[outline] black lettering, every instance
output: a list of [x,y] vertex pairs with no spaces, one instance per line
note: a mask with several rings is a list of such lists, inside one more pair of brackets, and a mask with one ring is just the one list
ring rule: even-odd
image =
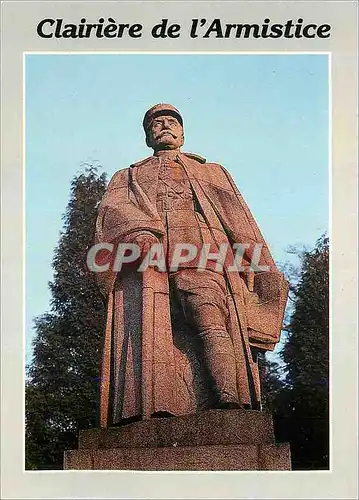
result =
[[270,36],[267,34],[269,26],[267,25],[270,23],[270,19],[269,18],[265,18],[263,23],[262,30],[262,35],[261,33],[262,38],[267,38]]
[[192,19],[192,24],[190,32],[190,37],[192,38],[196,38],[199,36],[196,33],[196,31],[198,23],[198,19]]
[[179,30],[180,32],[180,25],[176,24],[172,24],[172,25],[168,27],[168,36],[171,38],[178,38],[180,35]]
[[235,24],[226,24],[226,27],[224,36],[225,38],[229,38],[230,36],[230,32],[238,26]]
[[288,20],[286,24],[285,23],[285,28],[283,36],[286,38],[292,38],[295,36],[291,33],[291,29],[295,26],[294,25],[292,21],[293,20]]
[[223,35],[221,23],[220,19],[215,19],[209,27],[204,36],[202,37],[205,38],[209,38],[209,37],[212,32],[216,33],[216,38],[223,38]]
[[310,24],[303,27],[303,36],[306,38],[315,38],[315,32],[311,35],[309,34],[309,30],[311,29],[315,30],[317,27],[317,25],[315,24]]
[[103,28],[104,18],[100,18],[99,20],[99,24],[97,24],[96,33],[96,37],[99,38],[103,38],[102,30]]
[[43,19],[37,26],[37,33],[40,37],[45,38],[51,38],[53,37],[53,33],[49,34],[45,34],[43,31],[43,28],[45,24],[49,24],[51,27],[55,22],[55,20],[51,19]]
[[161,23],[158,24],[154,26],[151,33],[152,33],[152,37],[157,38],[164,38],[167,36],[166,33],[167,26],[168,22],[168,19],[162,19]]
[[67,24],[64,26],[64,30],[62,32],[62,37],[65,38],[77,38],[77,26],[73,24]]
[[117,37],[119,38],[123,36],[125,28],[129,28],[129,24],[119,24],[118,27],[118,32]]
[[85,37],[88,38],[92,35],[91,34],[92,29],[97,27],[97,25],[95,24],[87,24],[86,26],[86,30]]
[[63,20],[61,19],[57,19],[56,22],[55,34],[55,38],[61,38],[62,36],[61,30],[62,28]]
[[110,24],[106,25],[106,26],[104,29],[104,36],[107,38],[112,38],[116,37],[117,26],[115,23],[116,21],[112,18],[108,18],[108,20]]
[[142,31],[142,25],[140,24],[133,24],[129,29],[129,36],[133,38],[138,38],[142,36],[141,29]]
[[271,38],[280,38],[282,35],[283,31],[283,25],[279,24],[275,24],[271,26],[271,34],[268,36]]
[[237,29],[236,38],[240,38],[242,34],[243,29],[244,31],[244,38],[248,38],[251,36],[251,31],[253,28],[253,34],[252,36],[255,38],[260,38],[259,29],[259,25],[257,24],[251,24],[253,25],[247,24],[238,24]]
[[84,38],[83,34],[85,27],[86,19],[84,18],[83,17],[80,21],[78,33],[78,37],[80,38]]
[[[330,37],[330,33],[329,32],[331,30],[331,26],[328,24],[325,24],[318,26],[317,32],[317,36],[320,38],[328,38]],[[326,35],[323,34],[326,33],[328,32],[328,34]]]
[[295,35],[294,33],[295,38],[302,38],[301,30],[303,21],[302,17],[297,20],[297,23],[295,29]]

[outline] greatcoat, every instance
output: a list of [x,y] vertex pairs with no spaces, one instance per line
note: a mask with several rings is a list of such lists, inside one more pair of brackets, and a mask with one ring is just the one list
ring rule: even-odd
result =
[[[107,300],[107,316],[102,365],[100,397],[100,427],[106,427],[131,417],[148,418],[155,412],[166,412],[177,415],[195,412],[200,409],[198,394],[201,390],[200,360],[194,360],[192,351],[178,340],[177,326],[171,322],[170,299],[167,273],[150,268],[143,274],[129,268],[116,274],[110,267],[108,271],[97,273],[99,285]],[[260,388],[256,352],[274,349],[279,340],[288,291],[288,284],[277,268],[255,221],[229,173],[221,165],[207,162],[199,156],[188,153],[181,153],[176,157],[188,176],[193,192],[201,208],[204,220],[203,228],[210,233],[217,245],[239,243],[251,245],[243,257],[249,263],[255,244],[262,245],[259,265],[268,267],[268,271],[228,272],[228,262],[223,266],[227,285],[227,302],[230,319],[228,327],[232,339],[236,360],[239,402],[248,408],[260,409]],[[149,231],[161,240],[165,233],[165,227],[156,207],[157,187],[161,158],[154,155],[115,173],[100,204],[96,228],[96,243],[117,243],[132,242],[139,233]]]

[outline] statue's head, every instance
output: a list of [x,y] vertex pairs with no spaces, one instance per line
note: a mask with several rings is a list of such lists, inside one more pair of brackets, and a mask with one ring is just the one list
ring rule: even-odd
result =
[[149,109],[144,116],[143,125],[146,135],[146,143],[149,147],[153,148],[155,152],[161,150],[171,150],[180,148],[184,144],[183,121],[180,112],[173,106],[169,104],[165,104],[161,103],[154,106]]

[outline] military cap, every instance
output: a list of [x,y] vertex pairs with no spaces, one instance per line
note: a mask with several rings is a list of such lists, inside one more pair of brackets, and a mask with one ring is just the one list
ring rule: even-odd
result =
[[143,127],[147,133],[147,128],[153,118],[161,115],[168,114],[174,116],[179,122],[183,127],[183,120],[181,115],[178,109],[173,106],[174,105],[164,103],[160,103],[155,105],[148,110],[145,115],[143,121]]

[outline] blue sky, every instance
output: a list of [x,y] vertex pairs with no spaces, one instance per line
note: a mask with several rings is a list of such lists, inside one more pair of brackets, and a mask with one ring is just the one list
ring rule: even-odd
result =
[[288,260],[286,249],[289,245],[302,244],[312,247],[328,226],[328,56],[311,54],[229,55],[143,55],[128,54],[48,55],[26,55],[26,314],[27,362],[30,356],[33,333],[33,318],[49,310],[48,281],[52,279],[51,261],[62,225],[62,217],[68,201],[71,178],[81,170],[81,161],[98,161],[110,178],[115,171],[152,154],[144,142],[142,121],[145,110],[159,102],[170,102],[180,109],[184,119],[186,141],[183,150],[198,153],[210,161],[223,164],[231,173],[257,221],[276,261]]

